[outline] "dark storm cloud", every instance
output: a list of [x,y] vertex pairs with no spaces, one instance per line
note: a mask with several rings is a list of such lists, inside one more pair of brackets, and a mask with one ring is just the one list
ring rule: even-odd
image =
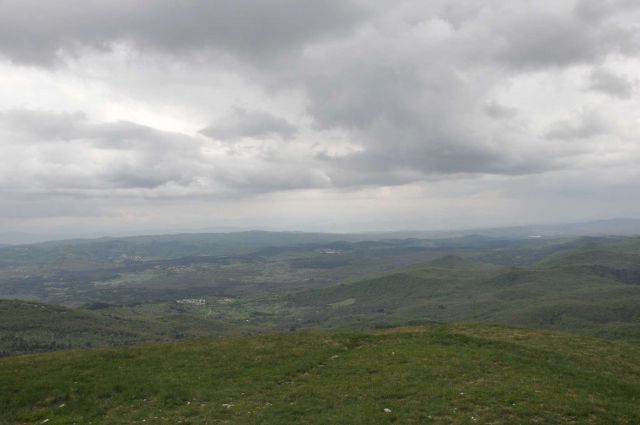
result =
[[230,52],[250,60],[267,59],[323,36],[334,36],[349,28],[362,17],[362,11],[351,2],[343,0],[311,1],[285,0],[181,0],[98,0],[94,1],[74,0],[43,1],[35,0],[5,0],[0,3],[0,51],[16,62],[32,64],[51,64],[60,53],[81,54],[84,48],[109,49],[114,42],[131,43],[142,49],[149,47],[175,53],[184,53],[210,49]]
[[277,117],[267,112],[255,111],[250,111],[240,108],[234,108],[232,113],[201,130],[200,133],[208,137],[219,140],[231,141],[249,137],[254,138],[278,136],[283,139],[289,139],[295,135],[297,131],[296,127],[283,118]]

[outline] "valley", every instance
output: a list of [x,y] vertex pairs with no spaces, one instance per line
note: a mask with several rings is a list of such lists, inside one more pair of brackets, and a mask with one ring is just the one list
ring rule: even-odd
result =
[[[587,335],[636,340],[640,337],[640,238],[604,237],[499,239],[479,235],[444,239],[400,239],[360,240],[354,235],[343,236],[341,240],[318,242],[319,235],[261,235],[264,241],[247,243],[248,234],[222,235],[202,235],[150,237],[116,240],[87,240],[8,247],[0,250],[0,298],[44,302],[34,315],[34,304],[0,301],[1,334],[6,354],[50,349],[70,348],[315,329],[375,329],[435,323],[480,322],[569,331]],[[29,324],[39,332],[16,333],[14,317],[29,317]],[[76,320],[86,331],[52,345]],[[92,320],[101,337],[92,337]],[[54,330],[50,323],[60,323],[60,316],[66,320]],[[128,329],[121,337],[116,329]]]

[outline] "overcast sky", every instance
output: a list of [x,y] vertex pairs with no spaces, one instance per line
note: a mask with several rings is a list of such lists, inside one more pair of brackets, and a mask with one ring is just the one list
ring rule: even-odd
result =
[[431,229],[575,221],[613,217],[640,217],[640,3],[636,0],[398,0],[392,1],[360,0],[0,0],[0,231],[78,234],[241,228],[340,231]]

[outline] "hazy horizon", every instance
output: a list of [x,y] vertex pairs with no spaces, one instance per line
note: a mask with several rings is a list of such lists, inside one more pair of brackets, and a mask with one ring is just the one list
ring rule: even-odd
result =
[[402,228],[388,229],[374,228],[361,230],[330,231],[319,229],[309,229],[242,227],[175,228],[165,229],[139,229],[131,231],[91,232],[66,233],[46,232],[41,233],[16,231],[0,232],[0,245],[5,244],[13,245],[45,242],[61,240],[111,238],[147,236],[167,236],[185,234],[202,234],[256,232],[291,233],[311,233],[343,235],[381,235],[388,234],[392,237],[414,237],[418,238],[468,236],[476,234],[500,234],[511,230],[517,233],[529,230],[535,233],[521,235],[521,237],[536,236],[535,231],[552,232],[546,236],[566,236],[579,235],[588,236],[623,235],[627,236],[640,235],[640,218],[619,217],[588,221],[537,223],[527,223],[516,225],[489,226],[481,227],[420,228]]

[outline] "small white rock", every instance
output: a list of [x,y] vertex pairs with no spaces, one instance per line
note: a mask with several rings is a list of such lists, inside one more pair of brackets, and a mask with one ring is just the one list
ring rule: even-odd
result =
[[391,409],[387,408],[385,408],[382,410],[386,413],[390,413],[392,412]]

